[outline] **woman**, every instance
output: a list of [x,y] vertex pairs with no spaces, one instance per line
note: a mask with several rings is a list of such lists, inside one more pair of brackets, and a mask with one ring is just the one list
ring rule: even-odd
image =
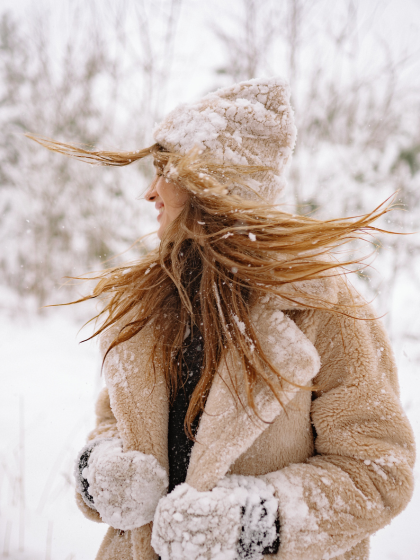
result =
[[197,103],[176,108],[155,131],[156,145],[137,153],[88,152],[76,147],[37,139],[50,149],[102,165],[125,165],[151,154],[158,174],[145,196],[158,210],[160,247],[136,263],[103,272],[92,296],[104,298],[103,324],[95,334],[100,334],[106,385],[97,402],[97,423],[78,459],[76,469],[78,505],[88,518],[110,524],[97,558],[101,560],[204,559],[215,560],[272,558],[282,560],[324,559],[363,560],[369,557],[369,536],[392,520],[408,503],[413,489],[414,437],[399,401],[396,367],[386,334],[371,310],[345,279],[343,268],[331,256],[334,248],[374,228],[371,223],[389,209],[384,207],[356,220],[321,221],[282,213],[272,204],[284,184],[284,175],[296,138],[287,84],[279,78],[246,81],[208,95]]

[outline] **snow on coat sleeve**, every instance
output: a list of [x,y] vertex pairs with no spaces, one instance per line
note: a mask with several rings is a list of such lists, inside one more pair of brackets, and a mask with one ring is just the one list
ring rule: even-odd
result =
[[111,408],[109,393],[107,388],[103,388],[99,394],[95,407],[96,421],[95,428],[88,434],[88,442],[92,442],[99,439],[118,438],[120,437],[117,426],[117,422]]
[[[116,420],[111,408],[108,390],[107,388],[103,388],[98,397],[95,408],[96,418],[96,425],[93,431],[88,436],[88,445],[103,439],[115,438],[119,438]],[[88,506],[83,498],[78,487],[76,490],[76,504],[85,516],[90,520],[101,523],[102,519],[97,511]]]
[[[367,306],[359,314],[369,320],[358,320],[330,313],[306,312],[296,316],[296,323],[313,341],[322,359],[322,366],[314,382],[319,389],[314,395],[311,414],[315,435],[315,455],[303,463],[292,464],[276,472],[267,474],[263,478],[274,486],[279,503],[280,533],[280,548],[276,560],[325,560],[343,554],[367,537],[390,522],[409,502],[413,489],[413,467],[415,456],[413,433],[400,403],[395,363],[386,334]],[[316,329],[314,316],[318,316]]]
[[89,493],[92,497],[94,506],[103,520],[114,528],[128,530],[143,526],[153,520],[156,507],[161,497],[166,494],[168,483],[167,473],[152,455],[146,455],[137,451],[124,452],[121,439],[112,438],[100,441],[93,449],[83,473],[89,484]]
[[[200,492],[186,483],[180,484],[168,495],[160,500],[154,518],[152,537],[152,546],[163,560],[263,560],[263,550],[276,539],[276,529],[277,501],[273,495],[274,488],[257,477],[250,477],[233,475],[224,477],[210,492]],[[247,534],[244,536],[244,523]]]

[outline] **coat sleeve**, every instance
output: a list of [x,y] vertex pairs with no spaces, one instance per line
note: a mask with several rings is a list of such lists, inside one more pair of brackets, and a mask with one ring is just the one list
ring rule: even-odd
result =
[[87,439],[88,443],[99,439],[119,437],[116,419],[111,409],[110,400],[108,389],[105,386],[100,393],[97,400],[95,409],[96,417],[96,426],[89,434]]
[[387,524],[407,506],[413,492],[414,436],[400,402],[395,362],[385,332],[367,306],[361,313],[365,320],[354,319],[337,314],[318,311],[303,311],[300,327],[314,343],[321,357],[321,368],[314,382],[317,389],[313,394],[311,413],[315,442],[315,455],[303,463],[293,464],[263,477],[274,486],[279,503],[280,535],[281,544],[277,555],[270,557],[279,560],[318,560],[332,558],[344,553]]
[[[87,439],[88,443],[105,438],[118,438],[119,436],[116,419],[111,409],[108,389],[104,388],[100,393],[97,401],[95,410],[96,414],[96,427],[90,433]],[[76,490],[76,504],[82,512],[87,518],[96,522],[102,522],[101,518],[97,511],[89,507],[84,501],[78,490]]]

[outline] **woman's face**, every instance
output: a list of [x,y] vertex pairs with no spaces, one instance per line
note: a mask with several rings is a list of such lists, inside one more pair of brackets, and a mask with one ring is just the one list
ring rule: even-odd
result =
[[157,232],[159,239],[161,239],[166,228],[172,222],[178,217],[185,205],[188,199],[188,194],[180,189],[176,184],[167,181],[163,176],[158,174],[155,178],[145,194],[145,199],[155,203],[155,207],[159,213],[157,217],[159,224],[159,228]]

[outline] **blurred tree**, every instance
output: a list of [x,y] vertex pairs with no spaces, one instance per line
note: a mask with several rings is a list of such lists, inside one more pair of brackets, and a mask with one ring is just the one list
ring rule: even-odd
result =
[[82,60],[78,55],[76,46],[70,40],[64,50],[60,72],[54,72],[54,63],[51,58],[53,47],[45,25],[39,24],[29,38],[8,14],[2,16],[0,27],[0,43],[1,123],[4,134],[0,141],[0,172],[2,195],[0,235],[3,248],[0,259],[0,269],[6,282],[21,294],[29,293],[35,296],[38,305],[42,305],[63,275],[83,272],[87,267],[98,266],[101,261],[134,238],[135,227],[130,231],[123,227],[109,228],[109,224],[126,223],[128,202],[126,193],[114,169],[80,169],[80,165],[68,159],[50,153],[27,141],[21,134],[27,130],[40,132],[49,137],[75,139],[86,144],[95,144],[107,135],[107,121],[97,100],[101,80],[110,61],[98,38],[94,37]]
[[[114,136],[126,139],[140,148],[151,141],[151,129],[163,108],[168,72],[181,0],[161,3],[168,11],[163,32],[163,48],[160,35],[154,38],[147,11],[153,7],[135,3],[128,9],[111,11],[103,26],[87,25],[95,14],[80,15],[77,9],[71,10],[68,37],[56,44],[49,19],[45,16],[31,21],[28,29],[6,13],[0,19],[0,121],[3,133],[0,142],[0,239],[3,249],[0,255],[0,278],[19,295],[33,295],[38,306],[51,301],[51,294],[65,275],[79,274],[102,266],[104,260],[127,249],[142,233],[138,204],[132,200],[141,193],[150,177],[150,168],[143,167],[125,170],[87,166],[42,149],[21,136],[26,131],[38,132],[48,137],[90,145],[115,145]],[[137,23],[137,33],[127,33],[127,24]],[[72,297],[73,291],[68,286],[62,297]]]
[[231,4],[230,9],[221,20],[213,24],[213,30],[217,38],[224,47],[225,63],[216,69],[216,73],[225,78],[228,83],[255,78],[266,70],[267,54],[275,40],[278,31],[279,5],[269,0],[240,0],[239,12],[237,4]]
[[[288,199],[294,201],[295,211],[301,213],[317,211],[316,215],[330,218],[342,215],[356,215],[371,209],[399,189],[398,199],[405,205],[405,212],[394,211],[383,225],[395,231],[416,231],[420,226],[419,123],[420,99],[406,74],[420,62],[419,51],[404,53],[394,51],[386,39],[372,29],[377,9],[353,0],[332,3],[324,0],[286,0],[280,5],[272,0],[238,0],[234,17],[229,9],[215,26],[215,35],[224,50],[227,64],[216,69],[218,83],[223,73],[223,83],[265,75],[287,75],[292,86],[292,101],[295,108],[298,138],[290,175]],[[409,274],[413,282],[420,286],[420,267],[412,257],[420,252],[420,236],[404,237],[395,236],[383,238],[388,251],[380,251],[375,264],[380,274],[371,269],[360,277],[367,282],[361,288],[368,297],[376,297],[380,312],[391,311],[391,299],[399,280]],[[386,317],[390,329],[392,313]]]

